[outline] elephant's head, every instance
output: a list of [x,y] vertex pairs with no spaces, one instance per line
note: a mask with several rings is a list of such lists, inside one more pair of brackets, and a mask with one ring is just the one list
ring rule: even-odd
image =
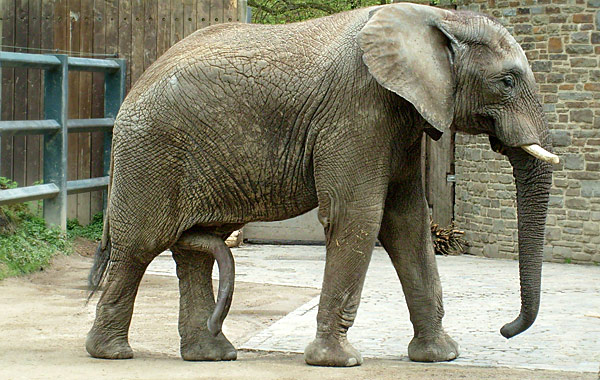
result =
[[521,285],[521,312],[518,318],[501,329],[501,334],[508,338],[523,332],[534,322],[539,308],[544,231],[552,172],[551,163],[558,163],[558,157],[551,153],[550,135],[541,104],[538,99],[536,82],[523,51],[511,35],[496,21],[486,16],[469,12],[459,12],[405,3],[375,8],[371,12],[369,20],[358,35],[358,42],[363,52],[363,60],[372,76],[384,87],[410,102],[431,127],[426,132],[435,139],[450,128],[472,134],[487,133],[494,150],[507,155],[513,167],[517,190],[520,279]]

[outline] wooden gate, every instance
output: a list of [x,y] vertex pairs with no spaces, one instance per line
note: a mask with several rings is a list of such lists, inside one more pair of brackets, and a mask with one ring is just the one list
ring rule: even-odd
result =
[[[77,57],[114,57],[125,58],[127,62],[127,90],[135,82],[147,67],[172,45],[195,30],[216,23],[244,20],[243,6],[238,7],[238,0],[0,0],[0,31],[2,51],[28,53],[62,53]],[[34,120],[43,118],[42,77],[39,70],[4,68],[2,72],[1,104],[1,120]],[[14,180],[21,186],[31,185],[42,178],[42,150],[40,136],[15,136],[2,140],[0,158],[0,175]],[[100,118],[104,113],[103,105],[104,78],[102,73],[74,72],[69,74],[69,119]],[[68,179],[73,180],[102,176],[103,133],[99,132],[70,135],[68,154]],[[87,223],[91,216],[102,210],[102,192],[69,195],[68,217]]]

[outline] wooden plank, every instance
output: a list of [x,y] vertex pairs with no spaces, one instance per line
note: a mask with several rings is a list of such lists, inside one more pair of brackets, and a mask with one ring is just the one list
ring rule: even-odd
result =
[[211,4],[209,0],[197,0],[196,4],[197,10],[197,29],[203,28],[210,25],[210,4]]
[[[27,120],[27,85],[28,69],[15,68],[14,76],[15,88],[14,96],[15,98],[13,115],[15,120]],[[25,186],[26,182],[26,136],[13,136],[13,174],[12,179],[17,182],[20,186]],[[18,0],[16,6],[15,45],[24,47],[27,46],[28,40],[29,8],[28,0]],[[16,49],[17,52],[27,53],[27,49]]]
[[131,47],[132,51],[131,62],[131,84],[134,85],[143,72],[144,68],[144,3],[140,0],[132,0],[132,43]]
[[[14,69],[10,68],[2,68],[1,105],[1,120],[13,120],[14,102]],[[2,31],[2,44],[12,46],[14,46],[15,38],[15,0],[2,1],[2,12],[3,16]],[[13,159],[12,161],[13,152],[12,137],[2,137],[0,143],[0,176],[12,178],[13,174]],[[15,51],[11,48],[0,48],[2,51]]]
[[144,64],[143,62],[144,71],[157,59],[157,29],[158,7],[157,0],[146,0],[144,3],[144,16],[145,20],[144,25]]
[[61,50],[66,50],[68,47],[67,42],[67,38],[70,24],[69,21],[69,14],[67,0],[55,0],[54,5],[54,13],[53,32],[54,48]]
[[[81,0],[68,0],[67,10],[69,17],[69,26],[67,36],[67,46],[69,51],[78,52],[80,51]],[[69,72],[69,89],[68,97],[69,107],[68,118],[73,119],[79,117],[79,94],[80,72]],[[77,134],[69,133],[68,140],[68,147],[67,180],[76,180],[78,173],[78,139]],[[67,218],[72,219],[77,218],[77,195],[68,195],[68,205]]]
[[158,4],[157,34],[157,57],[160,57],[163,53],[167,51],[170,46],[170,27],[171,23],[170,10],[170,1],[159,1]]
[[[41,163],[40,158],[42,147],[41,143],[42,141],[41,136],[37,135],[26,136],[26,171],[25,186],[30,186],[41,179]],[[28,119],[33,120],[39,120],[41,117],[41,70],[37,69],[28,69],[27,86],[27,108]],[[29,0],[29,14],[28,35],[28,47],[40,49],[41,45],[41,0]]]
[[452,133],[446,131],[438,142],[434,141],[428,138],[428,199],[433,209],[433,221],[443,226],[449,225],[453,219],[454,191],[454,183],[447,181],[447,176],[453,173],[453,163],[454,157],[453,138]]
[[[80,56],[87,56],[93,49],[93,42],[94,0],[81,0],[80,28],[80,51],[84,53]],[[88,132],[77,134],[78,142],[78,152],[77,179],[83,179],[90,178],[91,156],[91,134]],[[92,101],[92,72],[83,72],[80,74],[79,91],[79,119],[86,119],[91,117]],[[88,224],[90,220],[90,193],[82,193],[77,195],[77,219],[84,225]]]
[[209,21],[210,25],[221,23],[223,22],[223,10],[224,12],[223,2],[226,0],[210,0],[210,16]]
[[194,32],[197,28],[197,13],[196,4],[195,0],[184,0],[183,2],[184,16],[183,14],[184,21],[184,25],[183,34],[184,38]]
[[[54,10],[55,6],[55,2],[45,1],[42,0],[41,36],[40,44],[42,49],[46,49],[50,50],[54,48],[54,30],[55,14]],[[44,76],[42,73],[41,78],[40,94],[41,100],[40,104],[41,110],[41,118],[44,118]],[[44,150],[42,145],[40,152],[40,159],[41,167],[40,169],[41,173],[40,178],[43,178],[43,162]],[[43,138],[41,143],[43,146]]]
[[[115,0],[94,0],[94,22],[93,53],[107,53],[116,52],[118,43],[118,5]],[[103,162],[103,132],[93,132],[91,135],[91,160],[90,177],[94,178],[102,176]],[[100,73],[94,73],[92,83],[92,118],[99,118],[104,116],[104,75]],[[103,202],[102,199],[102,191],[94,191],[90,193],[90,217],[102,211]]]
[[[104,16],[105,41],[104,52],[107,54],[112,54],[115,58],[118,57],[119,47],[119,0],[105,0],[105,18]],[[102,51],[102,46],[98,48]]]
[[184,26],[183,19],[183,3],[179,0],[171,0],[171,23],[170,46],[172,46],[176,43],[183,38],[183,30]]
[[223,0],[223,22],[233,22],[237,21],[237,0]]
[[127,60],[127,89],[131,89],[131,35],[132,31],[131,26],[131,2],[127,0],[121,0],[119,3],[119,25],[118,30],[119,50],[119,57]]

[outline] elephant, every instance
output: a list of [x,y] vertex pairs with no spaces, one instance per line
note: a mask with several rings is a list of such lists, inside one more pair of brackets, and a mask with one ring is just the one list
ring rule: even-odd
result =
[[[234,259],[223,239],[249,222],[285,220],[317,208],[326,241],[326,262],[319,304],[316,337],[304,350],[306,364],[322,366],[353,366],[363,364],[362,355],[347,341],[347,330],[353,325],[373,248],[378,240],[389,255],[401,283],[415,333],[407,348],[410,360],[430,362],[455,360],[460,347],[444,330],[442,292],[432,244],[420,162],[423,134],[435,140],[452,131],[488,135],[492,150],[509,157],[516,183],[521,309],[517,319],[503,326],[500,333],[508,339],[531,327],[539,310],[543,242],[553,164],[557,163],[534,77],[522,48],[498,21],[480,14],[407,3],[399,3],[359,9],[288,25],[220,24],[201,29],[174,45],[145,71],[125,99],[114,124],[108,203],[103,234],[90,275],[92,289],[104,284],[93,325],[86,339],[86,349],[92,357],[118,359],[134,356],[127,339],[135,296],[147,265],[165,249],[172,249],[180,291],[179,330],[183,360],[235,360],[238,353],[220,329],[234,292]],[[219,283],[216,302],[210,277],[215,260],[219,266]]]

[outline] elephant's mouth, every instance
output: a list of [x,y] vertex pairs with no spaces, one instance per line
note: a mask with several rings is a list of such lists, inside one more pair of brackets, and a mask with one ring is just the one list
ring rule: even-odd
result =
[[[541,147],[540,145],[536,144],[527,144],[519,147],[530,155],[550,164],[558,164],[560,161],[559,157]],[[508,147],[501,142],[497,137],[490,135],[489,139],[492,150],[496,152],[501,154],[506,155]]]

